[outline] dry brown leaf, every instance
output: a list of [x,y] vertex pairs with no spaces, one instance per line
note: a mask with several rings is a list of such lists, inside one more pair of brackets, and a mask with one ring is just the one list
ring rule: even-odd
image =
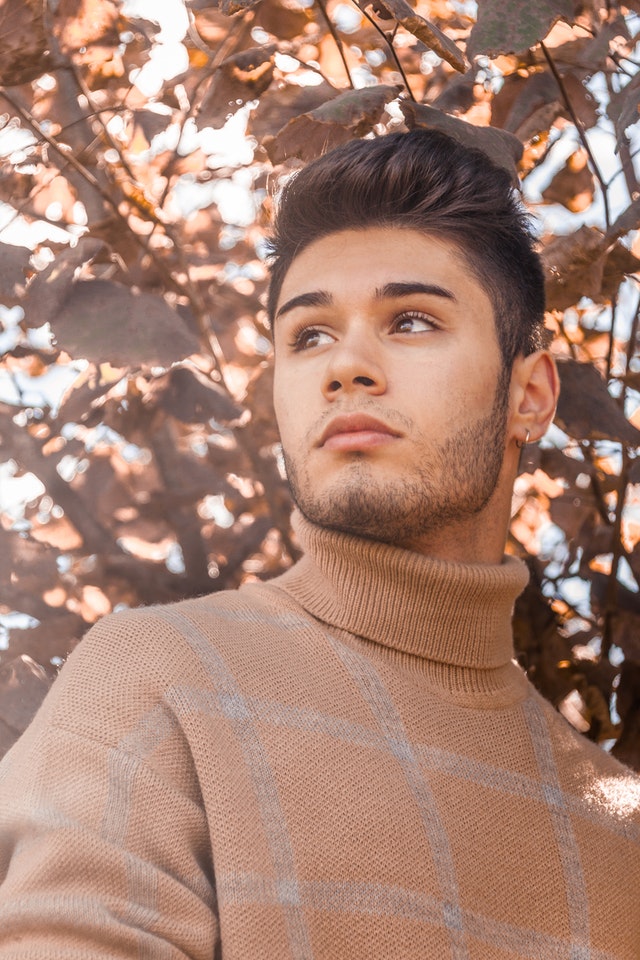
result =
[[26,283],[26,274],[30,269],[29,262],[31,255],[31,250],[26,247],[0,243],[0,302],[6,306],[11,307],[22,303],[24,298]]
[[0,0],[0,84],[9,87],[30,82],[46,71],[49,65],[49,54],[44,21],[44,9],[42,0]]
[[101,363],[106,361],[116,366],[162,365],[167,366],[199,351],[199,341],[189,331],[178,313],[160,297],[149,293],[137,293],[120,284],[109,281],[96,280],[77,282],[51,318],[52,329],[58,346],[74,358],[82,358]]
[[26,324],[35,328],[51,321],[60,307],[71,291],[78,271],[104,252],[105,246],[102,241],[91,238],[82,238],[75,247],[64,250],[45,270],[35,276],[29,286],[24,304]]
[[81,51],[90,46],[92,47],[92,59],[96,58],[96,47],[111,51],[120,44],[118,21],[121,13],[119,4],[114,0],[59,0],[54,9],[54,31],[64,52],[69,53]]
[[206,380],[194,370],[184,366],[174,368],[167,374],[153,380],[148,395],[153,397],[156,405],[172,416],[185,423],[202,423],[213,419],[220,423],[228,423],[238,419],[242,413],[242,409],[226,392],[220,385],[210,380]]
[[627,420],[619,406],[610,394],[604,381],[594,366],[567,359],[558,362],[561,388],[556,415],[556,421],[561,429],[576,439],[593,440],[606,439],[625,443],[634,446],[640,446],[640,432]]
[[489,56],[524,51],[545,38],[551,27],[561,18],[571,21],[574,15],[573,4],[568,0],[539,0],[533,5],[527,0],[512,0],[507,10],[501,0],[484,0],[478,7],[478,18],[468,41],[467,54],[470,59],[482,54]]
[[25,730],[42,701],[48,690],[51,682],[44,669],[30,657],[23,654],[0,666],[0,719],[19,734]]
[[594,227],[582,226],[573,234],[553,238],[542,250],[542,258],[545,271],[545,282],[547,309],[563,310],[579,302],[582,297],[598,298],[601,294],[605,255],[610,243],[601,231]]
[[442,131],[467,146],[483,151],[493,162],[507,170],[514,181],[514,185],[518,184],[516,165],[522,155],[522,145],[518,139],[508,132],[490,127],[478,127],[424,104],[418,104],[408,100],[402,100],[400,105],[409,129],[420,127],[437,129]]
[[252,113],[248,125],[248,132],[261,141],[270,136],[274,136],[285,127],[288,122],[298,116],[311,113],[324,103],[340,94],[339,90],[324,82],[317,85],[300,87],[296,84],[289,83],[273,86],[263,94],[257,107]]
[[[468,66],[465,56],[455,43],[441,30],[433,23],[416,13],[406,0],[377,0],[376,12],[384,10],[406,30],[415,36],[457,71],[464,73]],[[360,6],[366,6],[366,0],[361,0]]]
[[274,57],[277,47],[274,43],[242,51],[226,59],[217,70],[202,101],[196,118],[199,126],[222,126],[233,113],[247,101],[258,99],[268,88],[272,82],[274,71]]
[[572,212],[581,212],[588,208],[593,199],[595,186],[593,174],[589,168],[586,152],[581,149],[572,154],[542,193],[543,199],[549,203],[560,203]]
[[350,90],[324,103],[310,112],[294,118],[274,137],[263,142],[273,164],[280,163],[289,157],[298,157],[307,162],[338,145],[368,132],[380,120],[386,104],[396,97],[401,88],[395,85],[377,85],[356,90]]

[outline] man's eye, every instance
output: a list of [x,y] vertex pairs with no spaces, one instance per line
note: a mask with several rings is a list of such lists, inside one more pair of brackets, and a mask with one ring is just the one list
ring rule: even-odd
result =
[[403,314],[396,319],[393,326],[393,332],[402,333],[416,333],[434,330],[435,325],[431,319],[425,314],[416,312],[410,312]]
[[294,350],[301,351],[332,342],[332,337],[327,332],[314,328],[304,328],[293,335],[289,346]]

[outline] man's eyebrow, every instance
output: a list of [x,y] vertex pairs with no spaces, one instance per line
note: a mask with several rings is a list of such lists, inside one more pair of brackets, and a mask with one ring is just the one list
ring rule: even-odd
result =
[[323,291],[314,291],[312,292],[304,293],[294,297],[284,303],[276,313],[276,319],[282,315],[298,307],[330,306],[333,302],[333,298],[330,293]]
[[382,299],[408,296],[413,294],[420,293],[440,297],[451,300],[455,302],[456,298],[453,292],[436,284],[432,284],[415,281],[407,282],[391,282],[375,290],[375,299]]
[[[434,296],[456,301],[456,297],[453,292],[436,284],[431,284],[418,281],[406,281],[404,282],[390,282],[376,289],[374,295],[375,299],[394,298],[408,296],[418,293]],[[298,307],[330,306],[333,302],[333,297],[329,292],[320,290],[307,292],[294,297],[284,303],[276,313],[276,319],[288,312]]]

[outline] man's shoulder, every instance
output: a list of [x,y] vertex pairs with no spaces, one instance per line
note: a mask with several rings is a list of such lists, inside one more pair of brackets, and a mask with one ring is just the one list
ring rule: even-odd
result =
[[265,584],[256,583],[234,590],[222,591],[169,604],[125,609],[102,618],[89,630],[68,659],[48,698],[49,722],[68,725],[70,713],[81,727],[92,718],[108,713],[133,722],[133,715],[165,700],[168,690],[181,688],[195,690],[205,688],[216,664],[229,661],[241,664],[257,663],[277,639],[302,622],[302,611],[284,592]]
[[[589,739],[573,727],[551,704],[532,688],[528,700],[533,707],[531,714],[543,720],[541,726],[535,722],[529,724],[535,753],[553,802],[566,804],[569,812],[579,812],[592,820],[618,823],[624,835],[640,844],[640,775],[619,761],[600,745]],[[556,799],[552,789],[554,779],[561,792]]]
[[236,642],[243,638],[248,641],[256,637],[256,628],[262,627],[267,630],[287,629],[308,622],[309,618],[297,602],[277,586],[279,581],[246,583],[235,589],[229,589],[171,603],[129,609],[107,616],[102,622],[102,630],[111,633],[132,632],[144,646],[145,641],[153,646],[158,642],[163,646],[168,637],[173,641],[192,638],[195,633],[204,634],[208,640],[224,643],[230,638]]
[[99,669],[106,660],[113,663],[133,663],[172,667],[178,661],[183,662],[188,650],[196,651],[204,644],[252,643],[259,637],[261,627],[267,631],[290,628],[306,619],[299,606],[287,594],[268,583],[250,583],[240,587],[170,603],[124,609],[105,616],[89,630],[69,660],[90,658]]

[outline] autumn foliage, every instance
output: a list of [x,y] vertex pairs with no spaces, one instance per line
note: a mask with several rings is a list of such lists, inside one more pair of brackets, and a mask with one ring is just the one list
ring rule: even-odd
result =
[[[640,362],[637,356],[640,196],[635,159],[640,82],[637,46],[640,4],[530,0],[423,0],[232,0],[126,4],[117,0],[0,0],[0,624],[0,753],[23,730],[65,656],[93,622],[118,607],[169,601],[277,574],[297,553],[288,527],[289,497],[281,475],[270,399],[271,373],[263,242],[278,178],[340,142],[417,126],[436,127],[480,148],[521,178],[526,201],[537,216],[547,277],[548,321],[563,383],[556,423],[546,442],[524,451],[508,548],[528,561],[533,576],[514,618],[518,656],[533,681],[580,730],[640,769],[640,429]],[[150,19],[160,7],[173,14],[173,26]]]

